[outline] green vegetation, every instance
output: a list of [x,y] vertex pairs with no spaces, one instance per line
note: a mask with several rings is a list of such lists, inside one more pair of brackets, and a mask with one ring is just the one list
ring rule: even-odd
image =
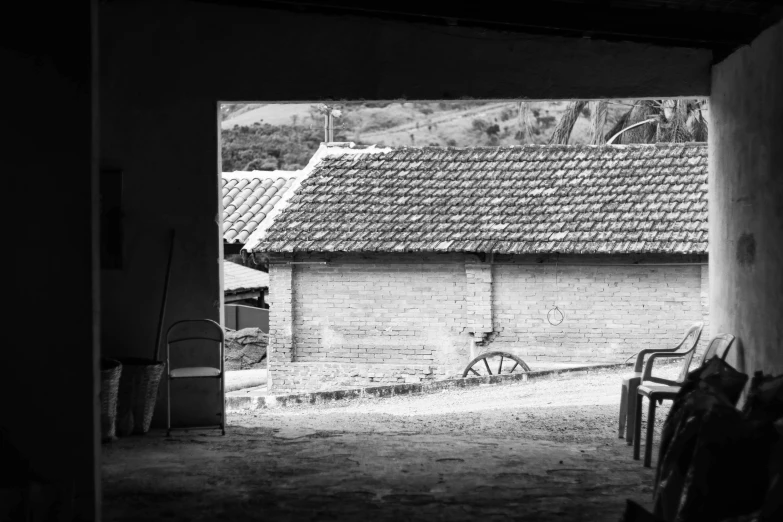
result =
[[[229,128],[221,131],[223,172],[255,170],[297,170],[303,168],[309,161],[323,139],[323,129],[316,127],[285,125],[278,126],[256,124],[251,126]],[[335,139],[339,141],[346,138],[336,131]]]
[[[700,100],[606,100],[600,101],[481,102],[477,101],[443,102],[364,102],[331,104],[342,112],[334,121],[334,141],[354,141],[358,144],[396,147],[407,146],[465,147],[557,143],[600,145],[618,132],[636,123],[652,120],[621,134],[614,143],[631,143],[665,141],[706,141],[705,102]],[[296,170],[304,167],[323,140],[323,113],[313,104],[224,104],[221,108],[223,119],[223,171],[262,170]]]

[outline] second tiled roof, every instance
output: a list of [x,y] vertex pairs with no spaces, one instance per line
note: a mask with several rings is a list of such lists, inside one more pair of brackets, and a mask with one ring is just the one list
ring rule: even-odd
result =
[[269,284],[269,278],[268,273],[246,267],[242,265],[228,261],[223,261],[224,273],[224,293],[228,294],[237,293],[244,291],[253,291],[268,288]]
[[251,172],[239,172],[223,173],[222,181],[223,223],[224,240],[229,243],[240,243],[244,244],[249,236],[268,215],[284,194],[293,185],[297,173],[293,172],[269,171],[255,171]]

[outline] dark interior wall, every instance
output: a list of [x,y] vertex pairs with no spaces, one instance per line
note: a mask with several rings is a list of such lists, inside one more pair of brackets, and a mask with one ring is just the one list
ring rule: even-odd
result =
[[[14,464],[29,464],[39,476],[65,488],[75,485],[81,520],[96,519],[99,506],[97,372],[99,315],[107,318],[101,331],[106,355],[149,355],[152,349],[167,248],[167,228],[176,224],[179,239],[168,319],[190,316],[219,317],[219,186],[217,152],[217,100],[305,100],[327,98],[543,98],[708,95],[710,52],[630,44],[509,35],[409,25],[253,11],[199,3],[114,1],[100,3],[100,44],[91,48],[88,40],[98,25],[89,23],[96,1],[82,3],[19,3],[31,12],[17,15],[3,32],[2,61],[10,93],[5,115],[15,126],[4,143],[6,164],[15,181],[14,196],[19,205],[14,236],[32,240],[37,248],[17,257],[14,326],[28,336],[6,352],[2,385],[5,408],[1,423],[19,458]],[[713,169],[713,177],[738,187],[748,175],[780,194],[780,94],[780,24],[749,49],[744,49],[717,68],[713,82],[719,101],[713,117],[713,148],[728,165]],[[760,347],[751,364],[770,362],[780,371],[780,274],[774,271],[781,261],[780,246],[768,238],[780,235],[781,215],[771,198],[756,190],[757,199],[744,210],[727,210],[727,215],[755,228],[755,273],[741,275],[728,239],[718,241],[711,260],[725,260],[726,284],[713,292],[712,307],[744,296],[761,295],[759,318],[735,315],[727,304],[724,324]],[[96,69],[90,55],[98,49],[101,60],[101,165],[125,170],[126,260],[122,271],[102,273],[104,307],[97,307],[95,164],[97,102],[90,84]],[[43,298],[57,308],[43,323],[27,310],[39,308]],[[739,96],[750,111],[746,116],[728,107],[731,96]],[[768,148],[759,160],[741,151],[753,149],[756,137]],[[730,204],[730,190],[723,187],[711,212]],[[29,212],[28,183],[33,180],[38,212]],[[42,137],[43,123],[51,123],[58,132]],[[3,461],[3,478],[8,476],[9,459]],[[725,135],[717,122],[729,122]],[[210,405],[196,403],[196,414]],[[746,64],[761,64],[763,74]],[[715,223],[733,232],[735,225]]]
[[[100,4],[102,165],[124,170],[125,254],[123,270],[103,273],[103,342],[106,355],[150,357],[153,349],[166,262],[168,229],[176,227],[178,243],[173,264],[166,324],[185,317],[219,318],[221,297],[219,288],[220,228],[217,100],[293,101],[323,99],[474,98],[562,98],[575,97],[707,95],[711,53],[703,50],[662,48],[647,45],[499,34],[458,29],[448,29],[353,18],[297,14],[183,1],[153,2],[114,1]],[[172,416],[184,421],[200,422],[212,416],[220,396],[194,384]],[[161,400],[154,423],[161,425],[164,404]]]
[[767,373],[783,374],[783,21],[763,32],[750,46],[739,50],[713,68],[709,143],[710,149],[709,207],[710,223],[710,307],[713,333],[730,332],[743,340],[744,356],[740,362],[748,372],[762,369]]
[[98,391],[99,320],[97,254],[97,98],[94,86],[97,79],[92,42],[96,26],[90,21],[97,9],[95,1],[75,4],[29,5],[31,11],[8,14],[0,45],[5,94],[3,146],[4,167],[15,185],[7,194],[15,203],[12,240],[22,238],[32,246],[24,249],[6,248],[15,258],[15,270],[8,269],[5,279],[13,279],[16,299],[5,304],[14,312],[4,321],[8,328],[2,360],[1,398],[0,487],[27,487],[30,480],[38,483],[32,502],[43,510],[42,502],[59,500],[67,520],[96,520],[99,507],[99,429]]

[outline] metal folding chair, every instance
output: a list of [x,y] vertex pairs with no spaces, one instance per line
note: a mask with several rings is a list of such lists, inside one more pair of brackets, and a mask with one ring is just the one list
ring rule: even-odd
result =
[[[214,321],[206,319],[177,321],[168,329],[166,337],[167,398],[167,436],[169,436],[172,429],[199,429],[217,427],[221,428],[221,433],[225,436],[225,396],[221,400],[220,423],[215,425],[178,427],[172,428],[171,423],[171,381],[182,379],[216,379],[221,394],[224,394],[224,332],[220,325]],[[171,368],[171,361],[170,356],[172,344],[194,340],[203,341],[214,341],[218,343],[218,352],[219,358],[215,367],[207,366]]]

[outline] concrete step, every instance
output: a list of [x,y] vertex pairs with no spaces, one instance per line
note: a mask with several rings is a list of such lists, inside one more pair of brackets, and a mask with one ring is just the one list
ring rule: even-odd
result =
[[262,386],[266,386],[267,382],[267,369],[253,369],[251,370],[238,370],[225,372],[225,382],[226,392],[231,392],[237,390],[252,388]]

